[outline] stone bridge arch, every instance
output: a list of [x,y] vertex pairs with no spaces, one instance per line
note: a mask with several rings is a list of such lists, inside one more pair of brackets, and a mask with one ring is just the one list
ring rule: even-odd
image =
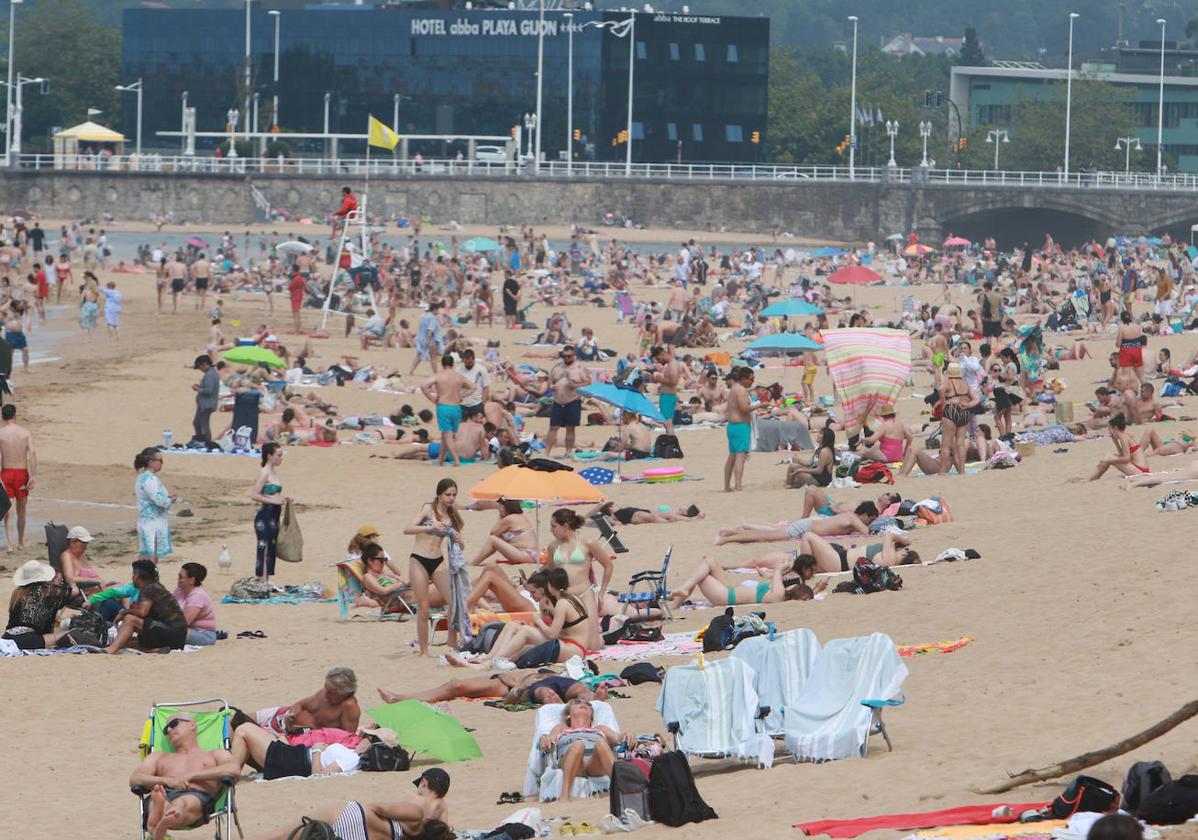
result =
[[1065,246],[1077,245],[1092,239],[1102,240],[1116,233],[1143,233],[1143,224],[1129,223],[1125,211],[1126,194],[1109,194],[1096,190],[1054,190],[1049,188],[1021,189],[1006,187],[985,189],[929,190],[920,216],[935,219],[944,235],[951,233],[975,240],[994,235],[1000,248],[1007,249],[1027,241],[1039,245],[1046,233]]

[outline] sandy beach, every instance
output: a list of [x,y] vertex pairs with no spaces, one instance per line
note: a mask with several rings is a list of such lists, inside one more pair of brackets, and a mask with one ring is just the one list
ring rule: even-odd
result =
[[[768,771],[729,761],[694,760],[699,790],[721,818],[683,829],[700,840],[741,832],[767,837],[799,836],[793,823],[986,803],[1047,801],[1068,779],[983,798],[970,789],[1116,742],[1165,717],[1194,696],[1189,669],[1198,635],[1190,618],[1195,593],[1184,569],[1196,512],[1158,513],[1153,504],[1168,488],[1123,492],[1115,477],[1075,485],[1112,446],[1106,437],[1038,450],[1013,470],[897,480],[904,498],[947,497],[956,521],[915,531],[913,545],[927,559],[950,547],[977,549],[982,559],[902,570],[903,591],[766,606],[767,617],[782,629],[809,627],[822,641],[883,631],[901,645],[973,638],[960,650],[908,658],[907,705],[885,713],[895,751],[873,738],[867,759],[797,765],[785,758]],[[413,651],[414,623],[339,622],[336,603],[217,607],[218,621],[231,639],[191,654],[0,658],[0,706],[10,711],[1,730],[16,749],[5,797],[36,836],[116,839],[135,832],[137,805],[127,786],[147,710],[152,702],[219,696],[247,710],[293,702],[317,690],[328,667],[347,665],[357,672],[363,709],[376,705],[376,689],[419,691],[456,675]],[[133,456],[171,429],[176,440],[187,440],[193,408],[193,358],[204,349],[208,320],[182,297],[178,316],[154,314],[154,276],[106,273],[126,299],[120,342],[79,333],[73,297],[30,334],[31,349],[53,358],[13,375],[19,419],[35,436],[40,465],[26,550],[0,557],[0,599],[10,597],[13,570],[28,558],[46,559],[41,526],[46,520],[86,526],[99,536],[92,551],[105,578],[126,582],[136,549]],[[344,445],[328,448],[289,446],[280,476],[297,502],[306,544],[303,564],[279,563],[278,583],[321,582],[335,589],[335,564],[360,524],[375,524],[389,553],[405,558],[412,543],[400,532],[442,476],[453,476],[464,492],[491,472],[489,465],[451,469],[386,458],[388,447]],[[725,432],[717,429],[680,434],[688,474],[700,480],[660,486],[622,483],[609,491],[621,505],[697,504],[706,520],[620,529],[631,551],[618,556],[613,585],[660,563],[665,546],[674,545],[671,580],[680,580],[707,554],[726,560],[754,557],[761,546],[712,546],[718,527],[797,518],[802,492],[784,489],[780,453],[753,453],[740,494],[722,493]],[[214,600],[253,568],[256,458],[167,454],[161,479],[194,516],[171,516],[177,551],[162,567],[163,580],[172,582],[181,561],[205,563]],[[515,808],[495,800],[523,783],[534,713],[507,713],[475,702],[453,701],[447,708],[477,736],[484,758],[451,766],[450,818],[456,828],[491,829]],[[279,825],[321,804],[350,799],[384,801],[409,788],[423,763],[409,772],[239,785],[240,822],[249,834]],[[1194,765],[1193,722],[1141,749],[1085,771],[1117,785],[1133,761],[1161,759],[1177,777]],[[336,318],[310,364],[326,366],[343,354],[407,372],[414,350],[361,349]],[[1067,398],[1081,404],[1107,375],[1112,334],[1090,341],[1097,358],[1061,363]],[[224,295],[227,336],[266,322],[288,329],[285,296],[277,296],[272,317],[258,296]],[[404,402],[425,408],[423,397],[379,394],[349,383],[319,391],[342,412],[390,412]],[[675,244],[694,235],[706,244],[772,244],[768,235],[598,228],[599,237]],[[656,684],[644,684],[612,704],[625,732],[660,732]],[[617,324],[613,308],[570,307],[574,328],[593,327],[601,345],[633,350],[635,327]],[[869,287],[854,292],[880,319],[894,314],[904,295],[940,302],[942,288]],[[541,805],[545,814],[598,823],[609,806],[604,798]],[[501,357],[539,365],[498,323],[469,334],[502,340]],[[720,610],[685,611],[665,631],[698,631]],[[1151,338],[1149,352],[1166,345],[1181,360],[1198,347],[1198,337]],[[466,546],[492,527],[493,513],[466,513]],[[899,418],[916,424],[928,407],[904,393]],[[798,371],[766,370],[757,379],[798,388]],[[1174,415],[1196,414],[1194,398],[1163,399]],[[267,229],[325,237],[326,226],[279,225]],[[842,502],[877,497],[876,487],[836,491]],[[232,575],[220,574],[215,561],[226,544],[233,560]],[[611,429],[589,427],[579,435],[602,445]],[[1192,458],[1153,459],[1153,469],[1180,467]],[[929,374],[916,373],[914,392],[929,392]],[[494,235],[494,228],[466,229],[459,236]],[[644,838],[666,837],[668,828],[643,829]],[[187,232],[221,233],[223,226],[188,227]],[[665,287],[637,294],[664,301]],[[235,638],[245,630],[262,630],[266,638]],[[816,391],[831,393],[822,367]],[[305,309],[305,325],[314,326],[319,313]],[[140,229],[125,222],[109,228],[123,233]],[[543,432],[546,420],[529,419],[529,428]],[[117,249],[110,264],[135,256]]]

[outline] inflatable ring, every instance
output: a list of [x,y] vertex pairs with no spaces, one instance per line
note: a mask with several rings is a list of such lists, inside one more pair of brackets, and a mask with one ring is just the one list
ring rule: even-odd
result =
[[684,467],[666,467],[652,468],[644,470],[642,474],[643,480],[648,483],[662,483],[680,481],[684,478],[685,474]]

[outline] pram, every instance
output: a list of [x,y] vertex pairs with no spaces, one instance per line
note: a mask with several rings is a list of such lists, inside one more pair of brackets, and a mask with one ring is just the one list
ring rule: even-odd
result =
[[1068,298],[1057,307],[1049,300],[1049,305],[1053,310],[1053,314],[1046,320],[1046,327],[1050,329],[1065,330],[1082,329],[1089,317],[1089,299],[1085,294],[1080,292]]

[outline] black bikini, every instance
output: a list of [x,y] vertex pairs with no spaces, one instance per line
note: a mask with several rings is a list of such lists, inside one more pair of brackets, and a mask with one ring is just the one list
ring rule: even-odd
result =
[[579,613],[579,617],[571,621],[563,622],[563,629],[572,627],[587,621],[588,615],[585,609],[576,597],[568,595],[564,597],[569,599]]
[[411,552],[410,558],[418,562],[424,569],[430,578],[431,578],[436,570],[443,561],[443,557],[429,558]]

